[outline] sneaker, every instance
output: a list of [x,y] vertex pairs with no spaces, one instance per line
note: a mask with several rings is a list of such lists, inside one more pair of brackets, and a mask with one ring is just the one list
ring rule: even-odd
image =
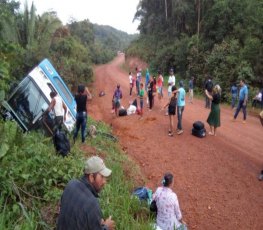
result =
[[180,130],[176,133],[179,135],[183,133],[183,130]]

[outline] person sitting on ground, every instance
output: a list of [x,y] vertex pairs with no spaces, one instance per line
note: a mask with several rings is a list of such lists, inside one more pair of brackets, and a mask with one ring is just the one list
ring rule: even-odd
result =
[[253,98],[252,105],[253,108],[255,108],[258,102],[260,104],[262,100],[262,92],[260,91],[258,91],[257,95]]
[[113,97],[113,101],[115,114],[117,117],[119,113],[119,109],[121,104],[122,95],[122,91],[120,89],[120,84],[117,84],[117,87],[115,91],[114,92]]
[[176,86],[172,86],[172,89],[173,95],[170,99],[168,103],[165,105],[164,105],[163,109],[164,109],[168,106],[169,123],[169,127],[168,134],[169,136],[173,136],[174,130],[174,116],[176,113],[177,99],[176,94],[177,96],[176,89],[177,89]]
[[157,210],[157,218],[156,222],[157,228],[164,230],[171,230],[178,229],[183,228],[181,229],[186,229],[186,225],[182,218],[182,214],[180,208],[177,196],[172,190],[172,188],[174,184],[174,178],[172,174],[170,173],[166,173],[163,178],[162,182],[162,186],[157,188],[156,192],[153,194],[153,198],[156,202]]
[[85,163],[84,171],[84,175],[79,180],[75,179],[70,181],[67,185],[65,189],[61,198],[60,210],[57,222],[57,230],[81,230],[85,229],[96,230],[115,230],[115,223],[110,217],[104,221],[102,218],[102,213],[99,205],[98,198],[98,194],[102,189],[106,183],[106,178],[110,176],[112,171],[106,167],[103,161],[100,157],[96,156],[91,156]]

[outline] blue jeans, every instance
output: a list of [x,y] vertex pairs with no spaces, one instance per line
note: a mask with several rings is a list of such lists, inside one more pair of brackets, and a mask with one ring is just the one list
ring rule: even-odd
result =
[[177,128],[178,130],[182,130],[182,119],[184,108],[184,106],[177,106],[177,113],[178,121]]
[[78,134],[79,129],[81,128],[81,130],[82,144],[85,140],[85,133],[87,118],[87,113],[85,112],[78,112],[76,118],[76,127],[73,138],[75,140]]
[[234,115],[234,119],[236,119],[242,107],[243,115],[243,120],[246,120],[246,113],[247,115],[246,110],[246,105],[244,105],[244,101],[243,100],[239,100],[238,105],[236,111]]
[[232,94],[232,99],[231,104],[232,110],[234,108],[236,103],[237,97],[237,95],[236,94]]

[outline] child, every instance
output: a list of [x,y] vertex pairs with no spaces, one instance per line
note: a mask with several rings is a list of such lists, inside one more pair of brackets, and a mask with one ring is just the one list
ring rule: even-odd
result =
[[174,124],[172,123],[174,123],[173,119],[174,121],[174,116],[176,113],[176,109],[177,101],[176,92],[173,92],[177,89],[174,85],[172,88],[172,96],[169,101],[163,108],[164,109],[168,106],[169,123],[169,128],[168,135],[172,137],[173,136]]
[[140,119],[142,119],[143,113],[143,104],[144,94],[143,83],[140,83],[139,97],[140,99]]

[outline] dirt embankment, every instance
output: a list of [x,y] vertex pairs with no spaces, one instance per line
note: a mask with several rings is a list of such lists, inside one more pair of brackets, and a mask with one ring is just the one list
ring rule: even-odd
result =
[[[186,104],[183,116],[183,122],[184,134],[171,137],[167,136],[168,127],[168,118],[160,109],[167,100],[167,94],[165,90],[165,97],[161,102],[156,98],[153,110],[149,112],[146,106],[143,119],[139,120],[137,115],[116,118],[110,113],[112,95],[118,81],[121,85],[124,97],[121,103],[127,108],[128,102],[136,97],[134,91],[132,97],[129,96],[129,88],[128,73],[120,68],[124,61],[124,56],[120,55],[109,64],[99,66],[95,68],[96,81],[92,90],[95,96],[91,103],[89,114],[97,120],[102,120],[112,125],[114,132],[120,139],[120,143],[132,159],[139,165],[144,176],[148,179],[147,185],[154,190],[159,186],[163,173],[169,171],[173,173],[175,177],[174,190],[178,196],[183,215],[190,229],[216,229],[259,230],[263,229],[263,182],[257,181],[257,175],[263,167],[263,141],[262,134],[263,130],[257,118],[249,116],[246,124],[241,123],[241,113],[236,122],[230,122],[234,112],[229,108],[221,106],[221,124],[216,137],[210,136],[200,139],[191,135],[192,123],[197,120],[205,121],[208,130],[206,119],[210,111],[204,108],[204,102],[200,100],[194,100],[194,104]],[[141,64],[138,59],[130,59],[128,62],[132,71],[137,67],[146,68],[145,63]],[[107,94],[103,97],[97,96],[102,89]],[[177,124],[177,118],[174,123]]]

